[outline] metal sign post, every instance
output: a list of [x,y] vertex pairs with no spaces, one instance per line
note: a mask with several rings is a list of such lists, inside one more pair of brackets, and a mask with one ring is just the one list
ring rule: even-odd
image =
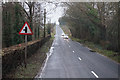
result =
[[24,59],[25,57],[24,61],[25,67],[26,69],[27,63],[27,35],[32,35],[33,33],[30,27],[26,21],[19,33],[21,35],[25,35],[25,56]]
[[25,67],[26,69],[27,61],[27,35],[25,35]]

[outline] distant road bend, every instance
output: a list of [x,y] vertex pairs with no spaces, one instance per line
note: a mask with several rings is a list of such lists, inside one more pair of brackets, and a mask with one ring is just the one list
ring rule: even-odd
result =
[[83,46],[79,43],[71,40],[72,39],[65,40],[61,37],[62,33],[64,33],[62,29],[58,26],[56,26],[56,32],[55,39],[52,46],[53,52],[52,50],[51,55],[47,60],[42,70],[42,71],[37,74],[36,78],[118,78],[118,67],[120,65],[110,59],[95,52],[90,52],[88,48]]

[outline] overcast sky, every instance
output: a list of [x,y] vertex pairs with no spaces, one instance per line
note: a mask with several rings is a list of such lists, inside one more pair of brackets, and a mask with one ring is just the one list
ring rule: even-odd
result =
[[51,21],[53,23],[58,23],[58,19],[64,14],[64,8],[59,5],[61,4],[57,4],[57,8],[54,3],[46,3],[46,7],[47,15],[46,15],[48,19],[47,20],[47,21]]
[[[58,20],[64,13],[64,9],[61,5],[60,3],[59,3],[55,5],[55,3],[51,3],[45,2],[41,4],[42,11],[44,11],[45,8],[46,10],[46,22],[49,23],[47,22],[56,23],[58,24]],[[25,11],[29,11],[28,7],[25,3],[24,8],[27,10]],[[42,12],[42,14],[43,14],[43,13]]]

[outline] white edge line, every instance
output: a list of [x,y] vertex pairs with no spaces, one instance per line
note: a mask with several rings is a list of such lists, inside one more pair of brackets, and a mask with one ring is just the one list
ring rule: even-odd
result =
[[[47,52],[47,57],[43,66],[41,69],[40,75],[37,74],[35,77],[36,78],[42,78],[42,74],[47,64],[47,62],[50,56],[52,55],[54,47],[53,48],[52,46],[50,50],[48,54]],[[51,51],[52,49],[52,53]]]
[[97,78],[99,78],[97,74],[93,71],[90,72]]

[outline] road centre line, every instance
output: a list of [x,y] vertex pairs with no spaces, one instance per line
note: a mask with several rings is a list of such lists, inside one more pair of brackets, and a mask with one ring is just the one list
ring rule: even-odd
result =
[[78,58],[79,60],[83,60],[79,57]]
[[97,74],[93,71],[90,72],[97,78],[99,78]]

